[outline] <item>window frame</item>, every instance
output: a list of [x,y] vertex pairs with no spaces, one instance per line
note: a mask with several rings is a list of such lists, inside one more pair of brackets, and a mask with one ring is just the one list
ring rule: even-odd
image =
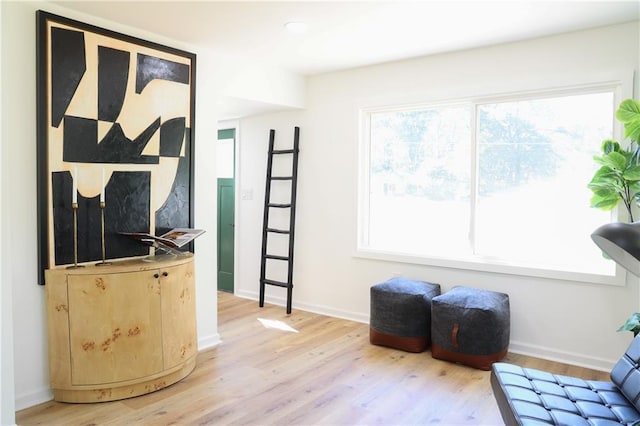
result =
[[[624,286],[627,280],[627,273],[621,266],[615,264],[615,275],[607,275],[569,271],[511,263],[502,259],[490,258],[472,254],[468,255],[440,257],[433,255],[420,255],[368,247],[369,212],[371,131],[370,120],[371,114],[422,108],[432,108],[459,105],[470,105],[470,125],[476,129],[477,119],[478,106],[491,103],[541,99],[553,97],[594,93],[612,92],[614,101],[614,110],[623,100],[631,96],[631,84],[621,78],[616,80],[600,81],[587,84],[526,90],[506,93],[478,95],[455,99],[400,102],[396,99],[391,103],[365,104],[358,106],[359,143],[358,150],[358,182],[357,231],[354,257],[419,265],[522,276],[620,286]],[[474,130],[471,137],[470,160],[471,183],[475,186],[477,178],[476,161],[477,152],[476,130]],[[629,143],[622,138],[623,130],[619,122],[612,117],[613,125],[613,137],[623,143]],[[611,221],[619,220],[619,209],[614,209],[611,213]],[[470,208],[474,209],[475,197],[471,197]],[[470,226],[475,226],[475,220],[471,220]]]

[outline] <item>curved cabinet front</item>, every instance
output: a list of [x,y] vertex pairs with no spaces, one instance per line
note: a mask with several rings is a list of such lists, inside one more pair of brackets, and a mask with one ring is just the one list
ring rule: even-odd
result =
[[193,256],[189,254],[169,260],[154,262],[131,260],[116,262],[108,266],[90,266],[82,268],[46,270],[46,281],[50,381],[55,400],[69,402],[86,402],[109,401],[141,395],[161,389],[184,378],[194,369],[197,351],[195,308],[195,288]]

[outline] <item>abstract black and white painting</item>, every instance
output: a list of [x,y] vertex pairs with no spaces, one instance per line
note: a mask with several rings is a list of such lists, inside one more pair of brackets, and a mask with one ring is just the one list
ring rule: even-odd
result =
[[143,256],[151,253],[149,248],[118,233],[123,232],[142,232],[160,235],[175,227],[191,228],[193,224],[193,171],[195,83],[195,54],[124,35],[38,10],[37,15],[38,174],[39,268],[42,285],[44,269],[75,263],[72,202],[77,203],[77,263],[99,261],[102,257],[100,201],[104,203],[106,259],[113,259]]

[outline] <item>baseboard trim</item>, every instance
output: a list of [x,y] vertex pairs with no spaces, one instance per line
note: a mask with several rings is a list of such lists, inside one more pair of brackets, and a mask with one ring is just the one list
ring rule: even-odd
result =
[[[293,307],[293,309],[299,309],[304,311],[352,321],[367,324],[369,323],[369,314],[366,315],[351,311],[347,311],[336,309],[323,305],[312,304],[296,302]],[[285,307],[286,305],[286,298],[265,296],[265,302],[273,305]],[[237,291],[234,296],[252,300],[258,301],[259,296],[257,292]]]
[[43,403],[53,400],[53,391],[49,388],[42,388],[40,390],[28,393],[29,394],[16,395],[15,402],[15,410],[18,411],[24,409]]
[[515,341],[510,341],[509,352],[535,357],[557,362],[574,365],[595,370],[609,372],[618,360],[613,360],[589,356],[584,354],[557,350],[552,348]]
[[221,337],[219,333],[215,333],[215,334],[198,339],[198,352],[205,350],[215,347],[222,343]]

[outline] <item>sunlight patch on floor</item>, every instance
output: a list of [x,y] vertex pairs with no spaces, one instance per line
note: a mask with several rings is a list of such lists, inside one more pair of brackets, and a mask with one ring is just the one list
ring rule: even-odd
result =
[[290,332],[298,333],[298,330],[290,326],[284,322],[279,320],[274,320],[259,318],[257,318],[262,324],[265,328],[276,329],[283,331]]

